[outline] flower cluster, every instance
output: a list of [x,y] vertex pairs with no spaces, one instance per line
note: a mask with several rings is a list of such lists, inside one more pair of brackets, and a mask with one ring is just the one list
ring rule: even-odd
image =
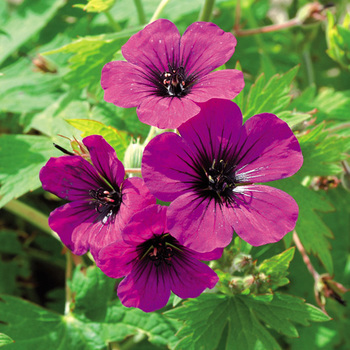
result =
[[[63,243],[75,254],[83,254],[90,250],[97,264],[104,273],[113,278],[125,277],[118,287],[118,296],[125,306],[139,308],[147,312],[162,308],[167,304],[171,291],[181,298],[195,298],[207,288],[213,288],[219,279],[216,273],[200,260],[210,261],[220,258],[224,248],[230,243],[234,232],[244,240],[255,246],[276,242],[294,228],[298,215],[298,206],[291,196],[275,188],[258,184],[292,176],[301,167],[303,160],[298,141],[286,123],[269,113],[255,115],[243,124],[242,112],[232,100],[244,87],[243,74],[237,70],[227,69],[211,72],[229,60],[234,51],[236,40],[232,34],[226,33],[212,23],[197,22],[192,24],[181,37],[175,25],[167,20],[162,19],[154,22],[130,38],[121,50],[127,61],[115,61],[106,64],[102,72],[101,86],[105,91],[105,100],[125,108],[136,106],[140,121],[159,128],[178,129],[179,134],[167,131],[152,139],[144,150],[141,169],[143,178],[126,178],[124,167],[113,149],[101,136],[93,135],[82,139],[86,150],[84,157],[72,154],[50,159],[40,172],[43,188],[70,202],[51,212],[48,225],[60,236]],[[156,199],[170,203],[169,207],[156,205]]]

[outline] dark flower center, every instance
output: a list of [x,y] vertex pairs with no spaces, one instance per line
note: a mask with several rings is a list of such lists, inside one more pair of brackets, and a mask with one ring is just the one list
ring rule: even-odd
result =
[[197,81],[197,76],[194,74],[187,75],[186,72],[185,67],[174,64],[168,64],[168,70],[162,73],[158,70],[150,70],[150,75],[146,78],[156,86],[155,94],[161,97],[181,97],[187,95],[190,91],[192,87]]
[[173,266],[171,261],[174,255],[180,254],[183,250],[183,248],[174,237],[170,236],[171,235],[167,233],[160,235],[154,235],[154,238],[148,240],[137,247],[137,250],[139,255],[139,259],[147,262],[151,262],[157,267],[165,264],[169,266]]
[[235,166],[232,166],[223,160],[217,162],[215,158],[212,163],[201,167],[198,171],[200,177],[200,181],[196,183],[195,188],[199,192],[201,196],[208,197],[213,199],[219,203],[227,202],[231,202],[232,198],[232,191],[236,186],[235,175],[234,170]]
[[103,188],[100,188],[96,190],[90,190],[89,195],[95,200],[91,202],[94,206],[96,211],[100,214],[97,219],[98,220],[102,221],[103,224],[106,224],[109,218],[113,219],[118,212],[120,208],[122,201],[122,195],[119,189],[117,190],[107,190]]
[[169,70],[168,72],[164,72],[161,76],[161,82],[166,90],[169,96],[182,96],[186,94],[187,86],[186,88],[185,73],[183,66],[176,69],[172,68],[169,64]]

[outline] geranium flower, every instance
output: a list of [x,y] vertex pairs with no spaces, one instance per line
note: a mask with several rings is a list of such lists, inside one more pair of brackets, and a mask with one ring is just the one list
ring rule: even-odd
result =
[[155,199],[150,193],[141,178],[132,178],[124,180],[125,172],[123,165],[118,159],[114,149],[106,142],[102,136],[92,135],[83,139],[83,143],[89,151],[92,164],[81,157],[68,155],[50,159],[40,172],[40,179],[45,190],[71,202],[58,208],[51,213],[49,219],[49,225],[59,236],[64,244],[75,254],[80,255],[85,253],[90,249],[94,256],[98,250],[120,237],[120,233],[131,216],[148,205],[155,204]]
[[298,215],[298,206],[292,197],[282,191],[272,187],[260,185],[254,183],[273,181],[291,176],[301,167],[303,159],[298,141],[286,123],[272,114],[266,113],[253,116],[242,127],[242,114],[237,105],[230,101],[213,99],[201,105],[201,113],[179,127],[181,137],[174,133],[165,133],[156,137],[146,146],[142,162],[142,172],[144,180],[151,192],[162,201],[172,201],[168,213],[168,225],[170,232],[181,244],[185,241],[189,248],[202,252],[213,250],[216,247],[224,247],[230,243],[234,229],[242,239],[255,246],[278,241],[288,232],[294,228]]
[[120,278],[126,276],[118,286],[118,295],[124,306],[131,307],[138,307],[147,313],[164,307],[168,302],[171,291],[181,298],[194,298],[198,296],[207,288],[213,288],[218,281],[218,277],[214,271],[199,260],[212,260],[220,258],[223,249],[216,249],[209,253],[197,253],[186,247],[186,240],[182,245],[173,237],[169,234],[166,217],[166,207],[155,205],[146,208],[142,211],[135,214],[122,232],[122,237],[101,250],[96,260],[97,264],[105,274],[113,278]]
[[173,23],[165,19],[160,19],[148,25],[144,29],[132,36],[122,48],[122,54],[127,61],[114,61],[106,64],[102,71],[101,85],[105,92],[104,99],[118,106],[126,108],[138,106],[137,113],[141,122],[161,128],[175,128],[198,113],[200,109],[198,103],[207,101],[212,98],[233,99],[244,87],[243,73],[232,69],[210,72],[227,62],[234,52],[236,41],[235,37],[230,33],[226,33],[213,23],[197,22],[190,25],[181,38],[177,28]]

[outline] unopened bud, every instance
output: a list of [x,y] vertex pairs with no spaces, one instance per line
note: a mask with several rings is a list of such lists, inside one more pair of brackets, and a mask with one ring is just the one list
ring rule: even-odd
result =
[[136,142],[132,139],[130,144],[126,150],[124,157],[124,164],[125,168],[141,168],[141,164],[144,147],[140,144],[140,140],[139,137],[136,141]]
[[249,254],[239,253],[233,258],[231,268],[231,272],[235,272],[236,271],[240,272],[245,271],[249,271],[251,268],[253,264],[252,258]]

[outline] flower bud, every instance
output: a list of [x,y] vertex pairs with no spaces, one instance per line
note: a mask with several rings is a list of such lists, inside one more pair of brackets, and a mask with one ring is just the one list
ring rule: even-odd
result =
[[136,142],[132,139],[130,144],[126,150],[124,157],[124,164],[125,168],[141,168],[141,162],[144,148],[145,147],[140,144],[140,140],[139,137],[136,141]]

